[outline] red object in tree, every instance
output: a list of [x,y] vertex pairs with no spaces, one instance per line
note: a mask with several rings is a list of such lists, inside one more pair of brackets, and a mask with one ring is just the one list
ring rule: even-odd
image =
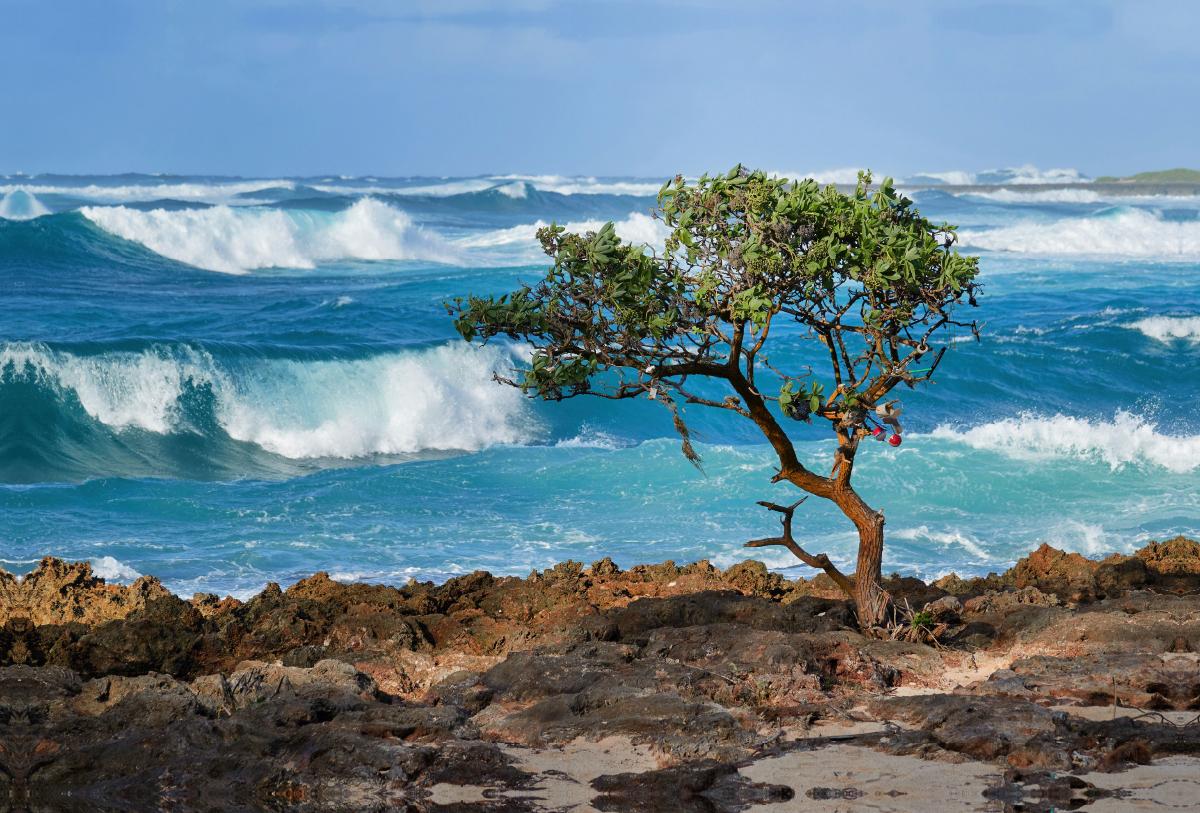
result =
[[873,432],[873,437],[880,441],[884,440],[885,430],[881,427],[876,427]]
[[901,444],[902,440],[901,436],[898,434],[894,434],[888,438],[888,442],[894,447],[897,447]]

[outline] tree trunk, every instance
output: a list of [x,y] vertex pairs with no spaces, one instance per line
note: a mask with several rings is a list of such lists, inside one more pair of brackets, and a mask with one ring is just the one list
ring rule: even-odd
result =
[[866,629],[882,623],[889,598],[881,587],[884,519],[882,514],[873,510],[846,484],[835,497],[835,501],[845,514],[854,522],[859,534],[859,546],[855,579],[855,599],[861,628]]
[[859,544],[855,582],[855,598],[857,606],[860,626],[865,629],[881,624],[889,598],[881,586],[882,575],[881,571],[883,544],[883,515],[873,512],[874,518],[870,522],[858,524]]

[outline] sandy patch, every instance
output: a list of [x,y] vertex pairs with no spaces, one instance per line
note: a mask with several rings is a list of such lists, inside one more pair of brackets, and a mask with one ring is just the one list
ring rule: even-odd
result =
[[1117,774],[1083,774],[1081,778],[1100,787],[1116,791],[1117,797],[1098,800],[1087,808],[1090,813],[1129,813],[1133,811],[1200,811],[1200,759],[1192,757],[1171,757],[1156,760],[1150,765],[1138,766]]
[[933,813],[937,811],[975,811],[985,808],[984,789],[1000,782],[1001,774],[995,766],[973,763],[951,764],[883,754],[865,748],[836,744],[811,751],[799,751],[759,761],[741,770],[742,775],[754,781],[788,785],[796,791],[794,799],[762,807],[763,813],[792,813],[796,811],[877,811],[881,813]]

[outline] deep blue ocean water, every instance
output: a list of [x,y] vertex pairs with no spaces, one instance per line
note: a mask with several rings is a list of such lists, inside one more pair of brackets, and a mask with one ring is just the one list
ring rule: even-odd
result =
[[[609,554],[619,565],[706,558],[723,567],[748,557],[743,541],[775,534],[776,523],[755,501],[793,501],[791,486],[769,484],[773,457],[754,427],[730,414],[689,409],[687,420],[704,435],[705,478],[687,463],[665,412],[654,404],[583,398],[556,404],[533,403],[491,381],[492,371],[521,364],[528,351],[516,346],[471,347],[455,335],[441,301],[468,293],[506,292],[545,269],[532,234],[551,218],[580,230],[613,220],[624,239],[661,243],[663,232],[647,214],[661,180],[516,177],[453,179],[256,179],[132,176],[0,178],[0,566],[21,574],[46,555],[91,560],[99,574],[122,582],[150,572],[180,594],[208,591],[241,596],[326,569],[336,578],[404,583],[483,569],[521,575],[569,558],[588,563]],[[944,359],[936,386],[902,393],[906,442],[898,449],[866,443],[855,471],[858,489],[887,516],[885,570],[931,577],[999,572],[1042,542],[1097,557],[1200,527],[1200,198],[1105,198],[1085,188],[1032,194],[1016,186],[984,195],[914,192],[923,215],[959,224],[963,249],[981,254],[983,343],[962,342]],[[852,567],[856,538],[847,519],[815,498],[805,504],[794,529],[803,545]],[[796,424],[794,436],[810,465],[827,471],[833,450],[828,430]],[[809,572],[780,548],[752,553],[791,577]]]

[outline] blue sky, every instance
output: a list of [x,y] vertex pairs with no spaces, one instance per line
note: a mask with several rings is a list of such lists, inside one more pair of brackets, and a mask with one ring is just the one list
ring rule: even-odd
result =
[[416,2],[244,0],[0,0],[0,172],[447,175],[505,172],[652,176],[727,168],[737,162],[790,173],[861,165],[899,175],[1020,165],[1074,167],[1091,176],[1200,164],[1200,3],[1072,0],[1035,2],[709,2],[705,0],[549,0]]

